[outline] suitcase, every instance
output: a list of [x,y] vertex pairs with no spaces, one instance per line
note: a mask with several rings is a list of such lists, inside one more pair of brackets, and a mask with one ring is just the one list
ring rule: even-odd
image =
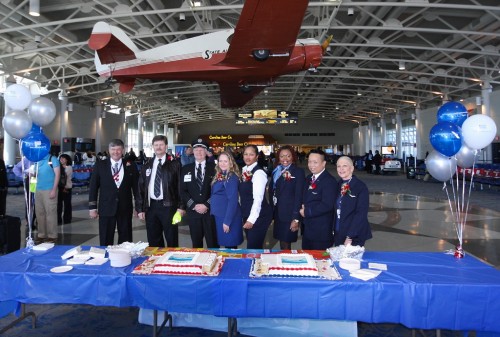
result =
[[7,216],[0,217],[0,254],[6,254],[20,249],[21,245],[21,221],[19,217]]

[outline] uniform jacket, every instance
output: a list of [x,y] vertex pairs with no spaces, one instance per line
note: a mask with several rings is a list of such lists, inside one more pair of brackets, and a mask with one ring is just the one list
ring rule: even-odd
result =
[[312,187],[311,184],[311,174],[306,178],[306,182],[304,186],[303,203],[305,208],[303,221],[305,229],[303,234],[308,240],[321,241],[333,240],[333,226],[335,207],[335,203],[337,195],[337,184],[335,178],[325,169],[316,180]]
[[[369,198],[369,194],[367,186],[354,175],[349,183],[350,193],[348,193],[342,197],[340,212],[340,224],[339,229],[335,233],[335,245],[342,245],[348,235],[353,241],[352,245],[359,245],[364,246],[365,241],[373,237],[368,220]],[[337,195],[340,195],[340,192],[343,181],[339,180],[337,184]]]
[[181,197],[182,201],[186,206],[187,215],[190,217],[201,217],[202,215],[193,210],[196,204],[203,204],[210,209],[211,183],[215,174],[215,163],[206,162],[205,163],[205,172],[201,192],[196,181],[196,169],[197,163],[191,163],[182,167],[181,174]]
[[271,179],[270,186],[270,200],[276,198],[277,202],[274,206],[274,216],[283,222],[290,222],[295,219],[300,220],[301,217],[299,213],[302,206],[303,193],[305,181],[305,174],[303,169],[297,167],[297,166],[293,164],[289,166],[288,171],[292,177],[287,182],[282,173],[275,183],[273,179]]
[[99,216],[113,216],[120,212],[133,213],[133,197],[135,197],[136,205],[138,200],[138,192],[137,188],[138,176],[138,172],[135,163],[122,160],[122,167],[124,171],[123,178],[120,187],[117,187],[112,175],[111,162],[109,158],[102,161],[98,161],[94,167],[90,182],[89,195],[89,210],[98,209]]

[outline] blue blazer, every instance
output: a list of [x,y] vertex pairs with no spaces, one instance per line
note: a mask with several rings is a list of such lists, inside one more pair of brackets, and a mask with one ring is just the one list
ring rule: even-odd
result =
[[303,169],[296,166],[297,165],[291,164],[288,170],[293,178],[286,182],[282,175],[276,180],[276,184],[271,177],[270,190],[270,196],[269,200],[273,200],[274,195],[277,199],[277,203],[274,207],[274,219],[284,222],[290,222],[294,219],[301,219],[299,212],[302,206],[303,193],[305,181],[305,174]]
[[303,201],[304,207],[304,229],[303,236],[307,239],[313,241],[329,241],[333,242],[333,225],[335,209],[335,203],[337,195],[337,184],[335,178],[325,169],[316,180],[314,189],[310,188],[310,184],[312,175],[308,175],[304,187]]
[[[359,245],[364,246],[366,240],[372,238],[372,235],[370,225],[368,221],[369,197],[368,189],[364,182],[363,182],[355,176],[353,176],[349,184],[351,193],[344,196],[342,198],[340,210],[340,218],[339,229],[335,231],[334,240],[335,245],[342,245],[348,235],[353,241],[352,245]],[[340,198],[340,192],[343,181],[339,180],[337,184],[337,193]]]
[[[215,216],[217,231],[217,237],[219,245],[226,246],[237,246],[243,242],[242,214],[238,200],[238,194],[239,178],[234,174],[232,174],[227,181],[216,181],[212,186],[210,201],[211,206],[210,209],[211,214]],[[230,227],[229,233],[223,233],[222,226],[224,223]]]

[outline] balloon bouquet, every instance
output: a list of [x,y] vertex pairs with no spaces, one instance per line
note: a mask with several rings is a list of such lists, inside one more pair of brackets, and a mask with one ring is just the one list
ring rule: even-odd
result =
[[[36,188],[36,179],[38,171],[38,162],[44,158],[50,151],[50,140],[44,135],[41,127],[50,124],[56,116],[56,111],[55,104],[49,99],[42,97],[32,99],[29,89],[20,84],[13,84],[8,87],[4,94],[5,103],[11,110],[4,115],[2,122],[3,128],[9,135],[19,141],[20,151],[21,155],[27,158],[30,162],[34,163],[34,170],[30,172],[30,186],[25,193],[25,199],[28,222],[28,232],[26,247],[32,248],[34,244],[32,236],[32,223],[34,207],[34,202],[33,194]],[[30,168],[22,166],[23,174]],[[24,111],[28,108],[28,112]]]
[[[497,130],[495,122],[488,116],[480,114],[473,115],[469,117],[465,106],[457,102],[448,102],[441,106],[437,113],[438,123],[431,128],[429,138],[434,150],[426,157],[426,169],[435,179],[444,182],[443,188],[446,192],[459,243],[454,252],[455,257],[460,258],[464,257],[463,246],[463,232],[467,217],[470,197],[474,174],[474,167],[479,156],[479,152],[493,141]],[[467,197],[466,192],[465,171],[462,175],[461,185],[458,173],[458,166],[464,169],[473,167]],[[450,182],[454,198],[450,197],[446,181]],[[452,180],[455,175],[456,181]]]

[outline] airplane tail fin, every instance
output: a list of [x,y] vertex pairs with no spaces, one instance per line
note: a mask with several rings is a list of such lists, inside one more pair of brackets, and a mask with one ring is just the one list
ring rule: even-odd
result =
[[333,38],[333,35],[329,35],[323,42],[321,45],[321,46],[323,53],[324,54],[325,54],[330,43]]
[[139,51],[138,49],[129,37],[125,33],[125,32],[118,28],[101,21],[95,24],[90,38],[88,42],[89,47],[93,50],[95,50],[101,64],[109,64],[117,62],[132,60],[136,58],[135,53]]

